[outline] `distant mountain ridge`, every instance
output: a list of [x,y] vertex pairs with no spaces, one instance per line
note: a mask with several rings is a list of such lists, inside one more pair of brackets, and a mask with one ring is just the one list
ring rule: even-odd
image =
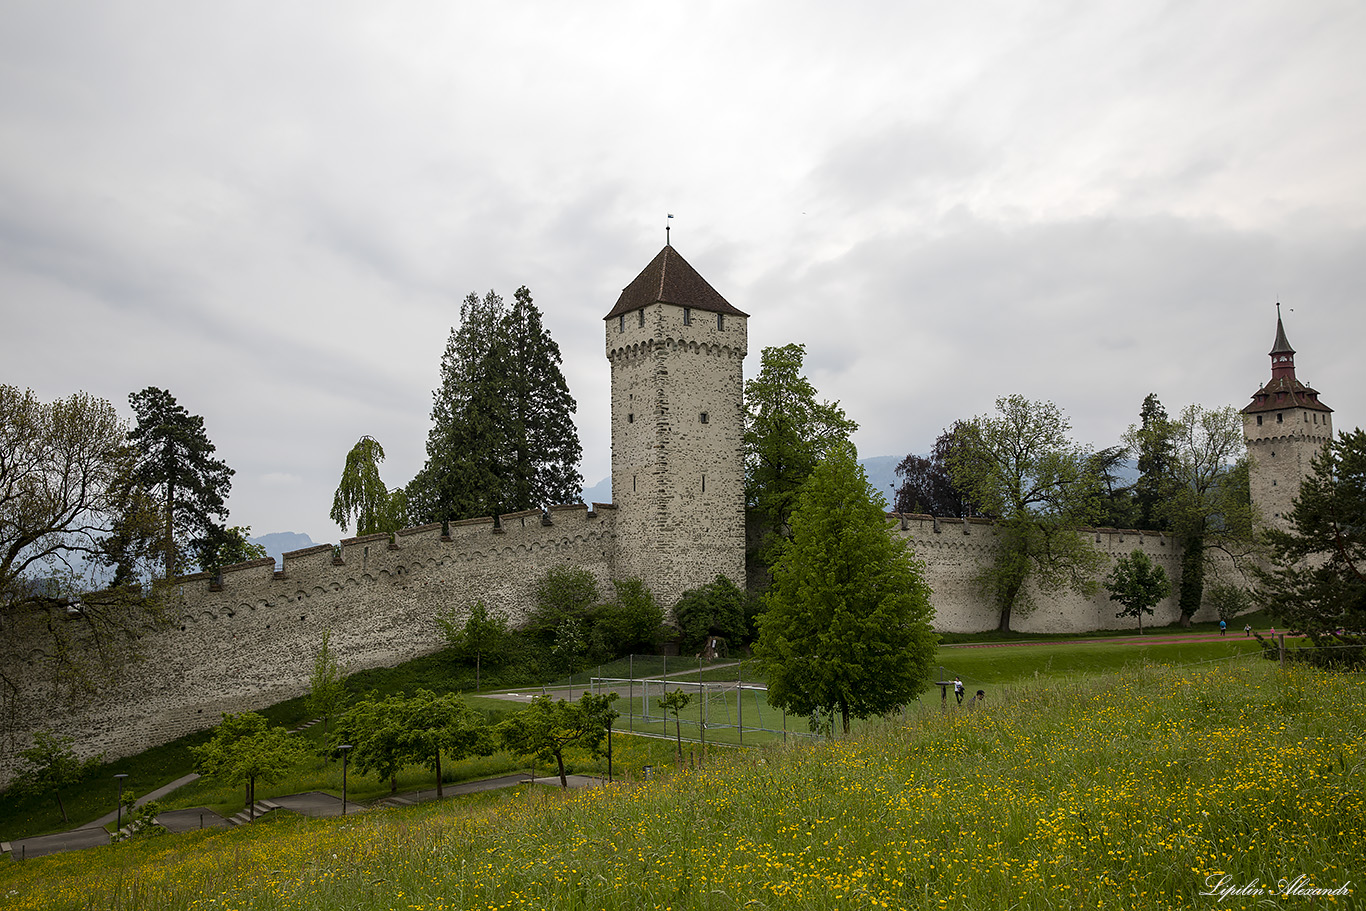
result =
[[277,566],[282,566],[282,554],[316,545],[307,534],[290,532],[276,532],[254,537],[247,538],[250,543],[259,545],[265,548],[268,555],[276,561]]

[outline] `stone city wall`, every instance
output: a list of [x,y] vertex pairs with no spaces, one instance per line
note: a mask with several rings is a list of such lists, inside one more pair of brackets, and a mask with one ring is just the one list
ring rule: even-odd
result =
[[[947,632],[974,632],[996,629],[999,619],[998,608],[974,585],[974,576],[995,556],[998,538],[992,521],[984,519],[948,519],[917,515],[899,516],[888,514],[895,532],[903,537],[917,557],[926,562],[926,579],[932,590],[931,600],[935,609],[934,628]],[[1102,587],[1096,596],[1089,599],[1068,589],[1042,593],[1030,582],[1030,591],[1037,609],[1026,616],[1012,614],[1011,630],[1029,633],[1074,633],[1094,630],[1136,628],[1137,622],[1133,617],[1115,618],[1122,606],[1110,600]],[[1112,561],[1140,549],[1165,570],[1174,592],[1154,608],[1154,614],[1143,618],[1144,627],[1166,625],[1179,619],[1180,614],[1176,591],[1180,576],[1180,550],[1172,536],[1156,532],[1113,529],[1085,529],[1082,534]],[[1237,570],[1221,555],[1213,572],[1207,574],[1206,587],[1219,578],[1238,580]],[[1194,618],[1201,621],[1217,619],[1213,610],[1205,606]],[[1110,570],[1102,568],[1101,579]]]
[[435,651],[445,643],[435,617],[443,610],[481,600],[517,625],[534,603],[534,588],[548,570],[565,563],[592,571],[604,587],[616,573],[616,509],[609,505],[553,507],[546,525],[539,510],[502,517],[498,526],[489,518],[451,523],[446,537],[439,524],[386,533],[285,553],[280,572],[270,558],[225,568],[218,580],[205,573],[179,580],[183,606],[170,625],[143,638],[144,661],[126,669],[118,680],[95,698],[60,693],[40,678],[44,657],[41,630],[0,647],[0,657],[9,669],[32,669],[21,692],[0,695],[0,715],[9,731],[0,760],[0,783],[8,779],[14,750],[27,747],[31,731],[48,728],[75,739],[82,755],[104,753],[110,758],[128,755],[218,723],[222,713],[257,709],[306,693],[323,630],[331,630],[330,643],[343,667],[351,671],[396,664]]
[[[7,719],[6,756],[0,756],[0,781],[7,780],[14,750],[26,747],[31,731],[49,728],[76,739],[81,754],[128,755],[217,723],[222,713],[256,709],[306,693],[322,631],[331,630],[331,646],[348,671],[394,665],[440,649],[444,640],[434,617],[444,610],[481,599],[516,625],[534,603],[534,587],[549,569],[567,564],[593,571],[603,586],[621,572],[617,508],[595,504],[553,508],[546,525],[538,511],[501,517],[498,527],[488,518],[452,523],[445,537],[439,524],[347,540],[284,554],[281,571],[270,558],[225,568],[218,579],[204,573],[180,580],[183,605],[173,623],[143,640],[145,658],[99,696],[73,699],[34,678],[23,692],[0,697],[0,717]],[[973,585],[974,574],[995,553],[996,532],[990,521],[888,516],[890,525],[925,563],[938,630],[963,632],[995,629],[997,609]],[[1051,633],[1134,627],[1132,618],[1121,619],[1103,591],[1091,600],[1067,591],[1034,594],[1038,609],[1011,622],[1016,631]],[[1166,569],[1174,587],[1179,577],[1179,552],[1172,538],[1158,533],[1102,529],[1084,532],[1111,559],[1140,548]],[[41,631],[0,648],[6,667],[42,667]],[[1145,626],[1172,623],[1179,613],[1174,593],[1143,621]],[[1207,608],[1197,619],[1213,619]]]

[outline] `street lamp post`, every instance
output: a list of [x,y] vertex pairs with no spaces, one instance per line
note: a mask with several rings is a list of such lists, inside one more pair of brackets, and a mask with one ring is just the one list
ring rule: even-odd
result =
[[342,753],[343,767],[343,797],[342,816],[346,816],[347,806],[347,767],[349,752],[353,745],[348,744],[341,744],[336,748]]
[[121,829],[122,796],[124,784],[124,780],[128,777],[128,773],[119,773],[112,776],[118,781],[118,795],[116,815],[116,828],[115,832],[116,836]]

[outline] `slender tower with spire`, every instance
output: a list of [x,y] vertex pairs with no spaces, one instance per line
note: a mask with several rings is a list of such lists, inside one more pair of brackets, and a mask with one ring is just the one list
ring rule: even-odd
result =
[[1252,402],[1242,410],[1245,441],[1250,461],[1250,484],[1252,501],[1261,511],[1263,520],[1273,527],[1287,528],[1287,518],[1302,481],[1310,473],[1312,457],[1332,438],[1331,408],[1319,401],[1319,392],[1296,377],[1293,347],[1288,342],[1278,304],[1276,334],[1270,355],[1272,363],[1271,379],[1253,395]]
[[617,574],[641,578],[668,611],[684,591],[710,583],[723,574],[743,588],[745,584],[744,418],[742,364],[747,351],[747,315],[730,304],[668,243],[625,289],[606,317],[606,353],[611,365],[612,500],[617,507]]

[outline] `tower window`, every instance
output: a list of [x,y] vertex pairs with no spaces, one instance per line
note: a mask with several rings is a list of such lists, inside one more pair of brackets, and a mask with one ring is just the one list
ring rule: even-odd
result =
[[683,324],[686,326],[691,324],[691,308],[685,307],[683,310]]
[[701,492],[705,494],[706,488],[706,480],[705,475],[701,475]]
[[644,307],[638,311],[639,321],[639,326],[643,327],[645,324],[645,312]]
[[619,333],[624,332],[624,314],[619,315],[619,330],[618,328]]
[[718,312],[717,317],[717,330],[724,330],[724,314]]
[[700,423],[705,424],[709,423],[709,413],[704,411],[700,413],[699,418]]
[[627,416],[628,423],[633,423],[634,421],[634,414],[632,413],[628,413],[628,418]]
[[1277,423],[1282,423],[1283,421],[1283,413],[1278,412],[1277,415]]
[[1263,424],[1263,415],[1256,415],[1256,422],[1259,427]]

